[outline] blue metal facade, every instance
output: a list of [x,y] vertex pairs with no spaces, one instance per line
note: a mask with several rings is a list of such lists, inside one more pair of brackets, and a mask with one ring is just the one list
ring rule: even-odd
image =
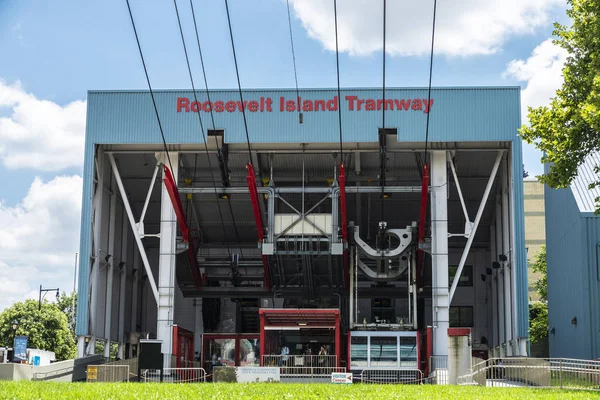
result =
[[[512,142],[511,151],[515,237],[517,266],[518,324],[520,337],[528,337],[527,266],[524,244],[522,162],[521,142],[516,133],[521,123],[519,87],[446,87],[432,89],[429,136],[429,142]],[[89,91],[88,96],[84,173],[79,276],[79,310],[77,318],[77,334],[87,334],[88,320],[88,296],[92,209],[94,152],[96,144],[162,144],[161,139],[149,92],[145,91]],[[334,143],[339,141],[338,111],[334,108],[337,91],[332,89],[309,89],[299,91],[302,101],[324,100],[327,111],[303,111],[303,124],[298,124],[298,112],[280,109],[280,99],[296,100],[295,89],[280,90],[244,90],[243,95],[244,101],[263,101],[263,111],[252,111],[248,102],[246,113],[250,142],[258,143]],[[384,97],[392,102],[394,107],[386,112],[386,127],[398,128],[398,142],[423,142],[425,138],[427,88],[388,88]],[[337,106],[341,108],[343,140],[347,142],[377,142],[377,130],[381,125],[382,111],[366,111],[367,103],[363,102],[358,112],[358,100],[382,100],[382,89],[343,89]],[[167,143],[172,144],[186,144],[203,143],[197,113],[177,107],[179,99],[184,98],[194,101],[193,92],[184,90],[155,91],[157,104]],[[215,129],[224,129],[226,143],[246,143],[242,112],[224,110],[215,114]],[[236,90],[216,90],[209,94],[214,105],[219,101],[240,101],[239,94]],[[209,112],[199,111],[205,129],[213,128]],[[198,91],[196,96],[201,103],[206,102],[206,93]],[[266,110],[266,99],[272,99],[271,111]]]
[[[600,358],[600,218],[587,211],[581,211],[573,191],[578,192],[578,187],[556,190],[545,187],[545,196],[547,261],[548,283],[549,333],[550,356],[589,359]],[[574,324],[573,318],[577,318],[578,323]]]

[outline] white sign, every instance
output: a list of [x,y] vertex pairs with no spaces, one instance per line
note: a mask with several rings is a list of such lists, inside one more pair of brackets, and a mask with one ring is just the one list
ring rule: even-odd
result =
[[236,367],[237,382],[240,383],[267,382],[276,382],[280,381],[280,367]]
[[332,383],[341,384],[352,384],[353,382],[353,374],[351,373],[335,373],[335,372],[331,374],[331,381]]

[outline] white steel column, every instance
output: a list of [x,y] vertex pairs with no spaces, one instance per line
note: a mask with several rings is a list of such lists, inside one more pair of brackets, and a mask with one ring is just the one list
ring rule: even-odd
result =
[[120,359],[124,359],[125,345],[126,340],[125,335],[125,305],[126,295],[127,273],[129,266],[127,265],[128,255],[128,240],[129,232],[128,225],[125,223],[124,214],[122,218],[122,246],[120,263],[124,262],[126,264],[119,264],[120,274],[120,281],[119,310],[118,333],[118,340],[119,344],[118,351],[118,356]]
[[496,175],[503,153],[499,151],[496,158],[494,165],[483,195],[478,211],[470,231],[467,242],[463,251],[449,294],[449,305],[451,303],[459,281],[469,252],[477,231],[479,223],[487,202],[488,197],[495,179]]
[[[506,342],[505,329],[504,288],[504,272],[503,268],[497,269],[497,282],[498,304],[499,341],[498,344],[502,350],[502,345]],[[499,256],[502,252],[503,245],[502,242],[502,220],[501,195],[496,195],[496,216],[495,220],[496,232],[495,238],[496,242],[496,252],[494,260],[495,261],[499,262]]]
[[[165,368],[169,368],[171,363],[172,345],[173,315],[176,255],[176,245],[177,223],[175,211],[165,184],[161,182],[161,207],[160,240],[159,267],[158,285],[159,297],[157,323],[157,339],[162,341],[162,352],[164,355],[164,364]],[[178,153],[169,153],[170,165],[165,153],[159,153],[156,156],[159,161],[172,168],[173,181],[177,182],[178,170]]]
[[447,209],[447,176],[446,151],[431,151],[431,218],[432,240],[431,244],[432,266],[432,291],[433,351],[434,355],[448,355],[449,302],[448,279],[448,232]]
[[194,347],[195,351],[198,351],[203,358],[207,360],[206,356],[210,357],[210,355],[203,355],[202,342],[201,338],[204,331],[203,324],[203,305],[202,298],[194,298],[195,304],[195,314],[194,337]]
[[499,345],[498,328],[498,317],[499,319],[498,310],[497,284],[498,276],[497,271],[493,267],[493,263],[496,259],[496,254],[495,225],[493,222],[490,228],[490,268],[492,268],[492,276],[490,276],[491,284],[491,299],[487,300],[491,303],[492,327],[491,325],[492,333],[490,339],[490,348],[493,348]]
[[[88,333],[91,337],[85,353],[79,353],[80,357],[89,354],[95,354],[95,338],[97,334],[98,324],[97,325],[98,313],[98,279],[101,259],[100,254],[101,239],[100,238],[102,222],[102,205],[104,194],[104,152],[100,149],[98,149],[95,160],[95,176],[97,180],[96,182],[93,201],[93,226],[92,239],[93,247],[92,251],[93,257],[90,280],[90,313]],[[85,344],[85,337],[83,339]]]
[[[508,259],[504,267],[504,289],[505,293],[504,297],[505,303],[505,336],[507,344],[507,351],[511,351],[510,344],[511,340],[515,338],[512,337],[512,324],[513,312],[512,308],[511,277],[511,271],[513,266],[510,261],[512,258],[512,254],[510,240],[510,228],[509,217],[510,213],[509,206],[509,197],[507,161],[504,159],[502,167],[502,236],[503,234],[502,241],[503,245],[502,252]],[[511,356],[512,352],[506,355]]]
[[[113,283],[115,255],[114,257],[116,222],[116,212],[117,194],[115,190],[111,194],[109,214],[109,228],[108,253],[111,257],[109,258],[105,267],[107,277],[106,282],[106,298],[105,319],[104,336],[105,340],[104,355],[105,358],[110,358],[110,354],[112,311]],[[111,178],[111,188],[112,186],[113,178]]]

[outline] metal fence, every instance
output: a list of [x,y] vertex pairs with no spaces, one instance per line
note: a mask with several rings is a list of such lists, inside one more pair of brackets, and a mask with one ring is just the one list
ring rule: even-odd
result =
[[103,364],[101,365],[90,365],[87,367],[87,371],[86,382],[129,382],[130,378],[130,369],[129,365],[119,365]]
[[571,359],[550,359],[515,357],[507,358],[492,358],[474,365],[468,374],[458,377],[458,384],[465,385],[473,385],[493,387],[528,387],[582,389],[600,390],[600,361],[594,361]]
[[417,369],[401,370],[393,370],[376,369],[372,370],[363,370],[360,375],[360,380],[362,383],[383,384],[419,384],[423,383],[423,372]]
[[146,382],[182,383],[204,383],[206,380],[206,371],[202,368],[165,368],[161,376],[160,370],[144,370],[141,375],[141,381]]
[[272,366],[289,367],[328,368],[337,368],[337,355],[291,355],[287,356],[277,355],[262,355],[263,366]]

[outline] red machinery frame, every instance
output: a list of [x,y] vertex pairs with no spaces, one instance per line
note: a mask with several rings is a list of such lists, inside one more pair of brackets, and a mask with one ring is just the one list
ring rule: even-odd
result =
[[347,225],[347,212],[346,193],[345,189],[346,185],[345,178],[345,173],[344,164],[340,163],[339,183],[340,185],[340,200],[341,222],[341,228],[342,240],[344,248],[343,252],[344,270],[344,275],[345,287],[349,288],[349,273],[347,241],[348,240]]
[[418,232],[418,242],[419,246],[417,256],[417,268],[415,280],[417,288],[421,287],[421,281],[423,262],[423,251],[421,247],[424,243],[426,218],[427,214],[427,204],[429,188],[429,167],[427,163],[423,167],[423,175],[420,208],[420,216]]
[[[257,188],[255,177],[255,173],[252,164],[248,163],[246,166],[248,172],[247,177],[247,181],[254,214],[258,237],[258,242],[262,244],[264,237],[264,231]],[[268,291],[271,289],[270,272],[268,260],[267,256],[263,254],[262,259],[264,270],[264,284]]]
[[[176,358],[176,364],[177,368],[181,368],[181,357],[183,356],[185,362],[189,362],[194,361],[194,333],[187,330],[176,325],[173,325],[173,334],[172,353]],[[181,354],[180,347],[183,342],[186,349],[185,354]],[[184,367],[188,367],[185,364]]]
[[197,289],[206,284],[206,274],[200,272],[200,269],[197,261],[195,248],[189,237],[189,228],[187,224],[185,214],[173,175],[168,167],[164,164],[164,174],[163,181],[172,203],[183,238],[184,242],[188,243],[187,255],[194,281],[195,285]]
[[[271,327],[275,327],[285,329],[286,327],[291,328],[299,328],[299,321],[302,321],[303,328],[308,329],[314,329],[331,328],[335,329],[334,333],[335,341],[335,351],[337,367],[340,367],[341,357],[341,337],[340,314],[339,309],[259,309],[260,325],[260,355],[261,353],[260,365],[263,366],[262,355],[265,354],[266,346],[266,328]],[[273,319],[270,322],[269,318]]]

